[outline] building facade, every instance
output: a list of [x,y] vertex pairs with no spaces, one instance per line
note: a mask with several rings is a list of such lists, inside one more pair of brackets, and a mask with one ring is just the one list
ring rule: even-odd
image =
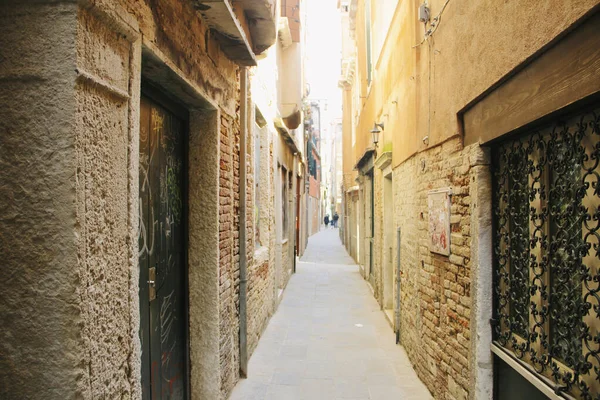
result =
[[[0,295],[0,319],[3,324],[0,349],[0,398],[162,398],[225,399],[247,368],[247,361],[276,306],[294,265],[294,242],[303,242],[299,214],[307,201],[297,182],[304,177],[305,158],[302,151],[291,150],[285,136],[302,149],[301,89],[290,98],[281,96],[281,85],[302,86],[301,64],[291,71],[279,57],[301,57],[301,23],[284,26],[289,4],[273,0],[247,1],[111,1],[7,1],[0,6],[0,87],[1,207],[5,211],[0,222],[0,253],[9,282]],[[280,81],[272,74],[265,87],[257,77],[272,68],[279,69]],[[284,249],[281,238],[286,231],[289,243]],[[292,36],[287,54],[281,45]],[[277,165],[287,163],[285,174]],[[260,103],[266,97],[274,103]]]
[[528,2],[460,1],[347,0],[339,2],[345,34],[340,85],[343,91],[344,243],[357,262],[421,379],[437,399],[466,399],[557,398],[593,399],[599,397],[597,336],[600,328],[596,283],[600,262],[595,222],[600,197],[594,188],[598,169],[598,97],[600,93],[599,11],[598,0],[578,2]]
[[321,105],[317,102],[313,101],[305,105],[306,115],[305,130],[307,162],[307,176],[305,182],[305,186],[308,193],[307,221],[308,237],[319,232],[322,220],[324,216],[322,208],[321,195],[321,182],[322,178],[321,157]]

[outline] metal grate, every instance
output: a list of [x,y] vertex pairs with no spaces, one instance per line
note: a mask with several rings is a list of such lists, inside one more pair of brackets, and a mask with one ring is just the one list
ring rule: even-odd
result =
[[550,126],[501,143],[494,148],[494,309],[493,330],[495,343],[526,364],[553,388],[555,392],[581,399],[600,399],[600,148],[600,107],[568,120],[555,122]]

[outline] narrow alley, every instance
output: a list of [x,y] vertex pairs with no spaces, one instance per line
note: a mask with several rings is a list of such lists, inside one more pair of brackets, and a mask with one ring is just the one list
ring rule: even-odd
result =
[[600,400],[600,0],[0,0],[0,269],[0,400],[266,400]]
[[414,371],[402,347],[395,345],[395,337],[389,323],[358,269],[341,244],[338,230],[330,228],[321,231],[310,238],[306,252],[297,266],[297,273],[290,279],[278,309],[266,329],[249,363],[248,372],[250,378],[241,380],[232,393],[231,400],[275,399],[279,400],[296,399],[359,399],[382,400],[386,399],[419,400],[432,398]]

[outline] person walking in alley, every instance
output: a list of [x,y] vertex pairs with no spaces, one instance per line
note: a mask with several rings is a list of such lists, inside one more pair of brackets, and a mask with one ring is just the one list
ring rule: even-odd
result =
[[329,215],[327,215],[329,214],[325,215],[324,219],[324,223],[326,227],[327,230],[329,223]]
[[332,224],[334,228],[337,228],[338,227],[337,223],[338,223],[339,216],[337,212],[335,212],[335,214],[333,216],[333,222]]

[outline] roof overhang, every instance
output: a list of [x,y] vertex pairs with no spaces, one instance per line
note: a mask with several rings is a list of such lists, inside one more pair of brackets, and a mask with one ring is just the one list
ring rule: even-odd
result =
[[295,129],[299,127],[302,121],[302,111],[298,108],[297,104],[292,104],[290,105],[282,105],[282,118],[287,128],[291,129]]
[[227,0],[192,0],[195,7],[201,14],[211,29],[216,32],[215,36],[222,50],[229,59],[241,65],[248,66],[257,66],[256,55],[261,54],[275,43],[277,36],[277,32],[275,8],[275,0],[244,0],[231,2]]
[[274,123],[275,127],[279,133],[280,133],[284,140],[292,150],[293,154],[297,154],[301,152],[300,151],[296,143],[289,130],[281,118],[275,118]]
[[373,167],[373,156],[375,152],[375,149],[370,147],[371,148],[367,148],[363,154],[359,159],[354,168],[356,170],[363,172],[363,173],[368,171],[372,169]]
[[227,0],[193,0],[195,8],[200,12],[209,26],[215,33],[215,37],[219,43],[222,50],[228,58],[237,63],[244,66],[257,66],[257,61],[251,43],[239,20],[230,4]]
[[234,5],[238,3],[241,5],[248,20],[248,26],[254,47],[253,48],[256,55],[261,54],[275,43],[277,38],[277,27],[276,4],[276,0],[239,0],[234,2]]

